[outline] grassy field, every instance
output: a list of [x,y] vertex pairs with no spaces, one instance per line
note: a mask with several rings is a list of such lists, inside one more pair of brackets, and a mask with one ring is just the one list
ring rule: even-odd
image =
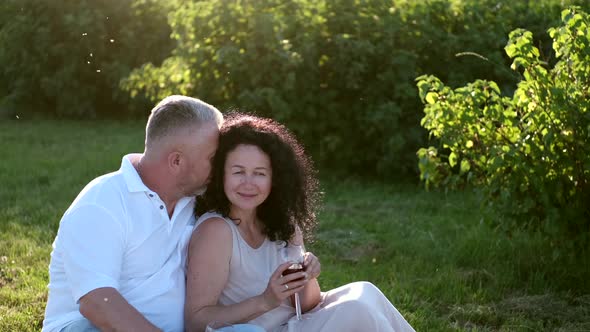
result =
[[[590,331],[590,295],[587,291],[588,257],[583,257],[568,264],[555,257],[545,241],[535,234],[515,232],[509,235],[496,232],[485,222],[496,216],[482,213],[472,192],[452,193],[426,192],[412,185],[383,184],[328,178],[324,170],[325,206],[320,216],[320,223],[315,242],[307,246],[319,256],[323,267],[320,282],[324,290],[357,280],[369,280],[381,288],[417,331]],[[0,331],[40,331],[45,306],[49,256],[61,215],[85,184],[98,175],[118,169],[122,154],[142,151],[143,123],[28,121],[0,121]]]

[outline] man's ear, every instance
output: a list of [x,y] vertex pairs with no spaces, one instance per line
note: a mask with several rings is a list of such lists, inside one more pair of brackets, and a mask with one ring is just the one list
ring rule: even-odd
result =
[[181,169],[182,158],[182,154],[178,151],[174,151],[168,154],[168,158],[167,160],[169,169],[175,174],[179,173]]

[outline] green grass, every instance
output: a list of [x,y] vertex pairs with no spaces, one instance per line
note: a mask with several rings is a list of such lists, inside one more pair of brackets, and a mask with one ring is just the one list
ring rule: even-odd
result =
[[[381,289],[418,331],[590,331],[590,295],[588,291],[588,257],[561,261],[542,236],[516,231],[509,235],[496,232],[485,222],[498,217],[482,212],[472,192],[445,193],[424,191],[411,185],[368,183],[354,180],[330,179],[323,182],[325,201],[315,242],[307,246],[320,257],[323,268],[320,282],[324,290],[357,280],[370,280]],[[143,123],[31,121],[3,121],[0,127],[0,331],[40,331],[45,306],[49,256],[61,215],[85,184],[98,175],[118,169],[123,153],[142,151]]]

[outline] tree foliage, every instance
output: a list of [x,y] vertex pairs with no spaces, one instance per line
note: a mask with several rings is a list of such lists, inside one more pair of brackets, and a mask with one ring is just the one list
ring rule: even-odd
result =
[[167,55],[171,47],[164,7],[156,0],[90,1],[3,0],[0,9],[0,62],[3,66],[0,70],[0,107],[6,111],[30,113],[35,110],[61,117],[93,117],[117,114],[121,115],[132,113],[146,104],[133,104],[127,93],[118,88],[120,79],[128,75],[131,70],[149,60],[157,61]]
[[438,148],[432,146],[418,150],[420,174],[427,187],[434,186],[454,187],[469,184],[479,187],[485,195],[485,202],[512,217],[501,222],[508,228],[518,225],[530,226],[561,237],[588,240],[590,221],[590,97],[590,16],[576,6],[561,12],[562,26],[549,29],[557,61],[553,66],[541,59],[539,49],[534,45],[532,33],[523,29],[511,31],[505,51],[512,60],[511,69],[523,76],[512,96],[505,96],[495,82],[479,80],[456,89],[447,86],[434,76],[423,76],[418,78],[419,95],[425,106],[421,124],[439,144]]
[[[344,169],[349,173],[370,174],[385,178],[415,173],[415,150],[425,142],[426,136],[420,125],[420,103],[413,84],[414,77],[426,72],[436,73],[456,84],[462,84],[475,78],[497,79],[505,87],[517,81],[510,71],[495,70],[492,63],[504,63],[502,51],[508,27],[523,24],[537,32],[547,28],[547,11],[559,12],[559,2],[551,0],[518,2],[465,0],[461,1],[437,0],[420,1],[348,0],[244,0],[204,0],[200,1],[179,1],[169,20],[177,46],[161,66],[147,64],[136,70],[121,85],[134,96],[145,95],[155,101],[171,93],[195,95],[223,108],[237,108],[272,117],[284,122],[300,136],[319,162],[334,169]],[[455,56],[464,51],[486,54],[487,62],[472,56]]]
[[329,169],[354,174],[377,176],[381,179],[417,175],[415,151],[425,144],[427,136],[420,124],[422,106],[414,85],[414,78],[428,72],[454,87],[479,78],[495,81],[502,92],[510,93],[519,78],[503,66],[508,60],[502,49],[509,31],[522,26],[541,36],[538,46],[542,57],[552,63],[549,37],[541,33],[556,20],[563,4],[589,0],[429,0],[421,1],[399,0],[162,0],[82,1],[4,0],[0,5],[0,112],[23,113],[36,111],[57,117],[128,117],[145,111],[159,99],[169,94],[183,93],[201,98],[224,110],[236,108],[275,118],[296,132],[319,163]]

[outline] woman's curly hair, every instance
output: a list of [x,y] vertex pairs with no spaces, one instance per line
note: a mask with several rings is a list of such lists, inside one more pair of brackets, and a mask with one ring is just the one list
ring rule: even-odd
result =
[[287,128],[273,120],[240,113],[232,113],[226,117],[220,132],[219,143],[212,165],[211,180],[205,193],[197,198],[197,204],[195,210],[197,217],[206,212],[217,212],[229,219],[230,203],[224,192],[224,167],[228,154],[241,144],[256,146],[268,155],[271,163],[272,171],[272,180],[271,191],[268,197],[257,209],[256,213],[263,226],[262,232],[272,241],[289,241],[294,236],[296,226],[301,229],[306,240],[311,240],[312,232],[316,225],[316,216],[315,212],[321,198],[316,171],[313,166],[311,159],[306,155],[302,146]]

